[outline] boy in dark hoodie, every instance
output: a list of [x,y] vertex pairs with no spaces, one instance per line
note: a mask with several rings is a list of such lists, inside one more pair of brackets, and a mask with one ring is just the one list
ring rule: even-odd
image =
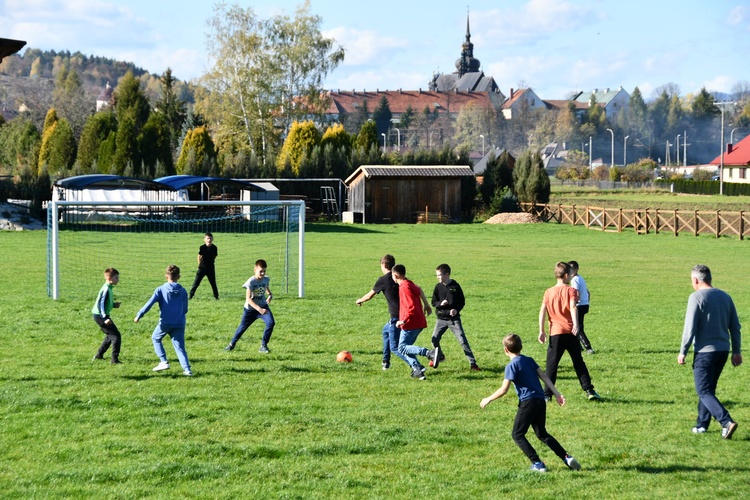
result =
[[167,282],[156,289],[151,298],[136,315],[134,322],[138,322],[150,309],[154,304],[158,303],[160,310],[160,320],[152,335],[154,350],[161,362],[152,371],[162,371],[170,368],[162,342],[163,337],[169,334],[177,356],[186,376],[193,376],[185,347],[184,339],[185,335],[186,315],[188,311],[188,295],[186,290],[177,282],[180,277],[180,268],[174,265],[169,265],[166,270],[166,276]]

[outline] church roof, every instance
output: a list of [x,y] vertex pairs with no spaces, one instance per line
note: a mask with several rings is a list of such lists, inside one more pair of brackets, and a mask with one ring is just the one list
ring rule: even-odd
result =
[[493,92],[474,92],[456,91],[446,92],[415,90],[409,90],[383,91],[378,90],[374,91],[329,91],[331,102],[327,114],[355,113],[366,99],[368,103],[368,109],[374,110],[383,96],[387,98],[390,111],[394,114],[402,114],[410,105],[414,112],[420,112],[426,107],[431,110],[437,109],[442,113],[448,112],[457,113],[465,106],[471,104],[481,107],[492,107],[497,110],[499,105]]

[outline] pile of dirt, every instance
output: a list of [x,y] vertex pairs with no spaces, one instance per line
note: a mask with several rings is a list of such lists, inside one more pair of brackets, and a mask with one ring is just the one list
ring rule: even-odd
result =
[[491,224],[523,224],[538,223],[541,221],[531,214],[523,212],[516,213],[499,213],[486,220],[484,223]]

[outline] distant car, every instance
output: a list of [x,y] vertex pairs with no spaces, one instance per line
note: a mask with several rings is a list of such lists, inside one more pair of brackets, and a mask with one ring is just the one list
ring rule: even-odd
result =
[[712,181],[719,181],[720,179],[719,175],[713,175],[711,178]]

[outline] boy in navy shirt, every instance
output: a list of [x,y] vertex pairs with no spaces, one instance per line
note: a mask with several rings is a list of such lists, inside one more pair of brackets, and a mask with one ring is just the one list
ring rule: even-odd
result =
[[510,358],[510,362],[506,365],[504,379],[500,388],[493,394],[481,400],[480,405],[483,409],[491,402],[503,396],[508,392],[512,380],[519,399],[518,409],[513,426],[512,435],[514,441],[526,455],[532,463],[531,470],[537,472],[546,472],[546,465],[542,462],[537,453],[525,436],[531,425],[538,439],[548,446],[570,469],[579,470],[581,466],[576,459],[569,455],[553,436],[546,431],[546,403],[544,393],[539,380],[541,378],[556,398],[560,406],[565,405],[566,401],[563,395],[559,393],[555,386],[532,358],[520,354],[522,347],[522,340],[517,334],[509,334],[503,338],[504,353]]

